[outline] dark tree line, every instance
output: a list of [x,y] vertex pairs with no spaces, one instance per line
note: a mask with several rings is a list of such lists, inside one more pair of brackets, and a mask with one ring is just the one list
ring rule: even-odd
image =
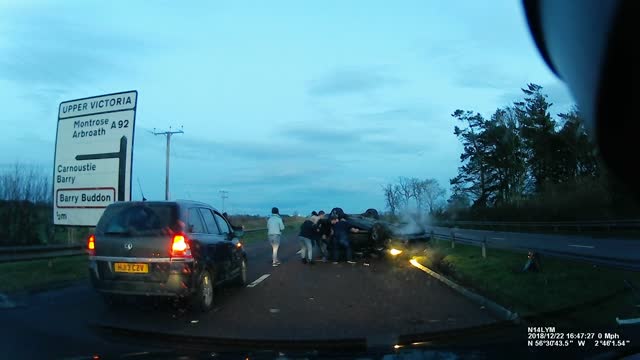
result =
[[617,216],[630,216],[637,212],[635,206],[623,196],[624,191],[616,181],[610,177],[600,161],[597,149],[590,140],[582,124],[580,111],[577,107],[554,118],[550,113],[551,104],[539,85],[529,84],[522,90],[524,98],[510,106],[498,109],[487,119],[477,112],[457,110],[451,116],[460,123],[454,127],[454,133],[463,145],[458,175],[451,179],[452,195],[449,201],[449,215],[473,219],[510,220],[569,220],[585,218],[603,218]]
[[51,175],[40,167],[18,163],[0,170],[0,245],[22,245],[42,243],[50,239],[53,232],[51,215],[52,185],[50,181]]

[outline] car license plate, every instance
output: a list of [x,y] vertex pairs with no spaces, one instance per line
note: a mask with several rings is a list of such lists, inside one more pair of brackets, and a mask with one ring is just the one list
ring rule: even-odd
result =
[[140,263],[114,263],[114,270],[115,272],[124,273],[147,273],[149,272],[148,268],[148,264]]

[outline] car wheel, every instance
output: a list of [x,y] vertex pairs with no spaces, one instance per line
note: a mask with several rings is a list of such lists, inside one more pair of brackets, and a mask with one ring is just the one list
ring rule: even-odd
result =
[[374,224],[371,230],[371,239],[374,245],[375,244],[386,245],[386,244],[388,240],[388,235],[386,231],[382,225],[378,223],[377,223],[375,224]]
[[195,293],[192,295],[191,300],[192,309],[198,312],[207,312],[213,308],[214,302],[214,279],[211,273],[207,270],[203,270],[198,279],[197,286]]
[[364,216],[378,220],[379,218],[379,214],[376,209],[370,208],[365,211]]
[[340,208],[333,208],[330,213],[330,217],[343,217],[346,215],[342,209]]
[[247,264],[246,259],[243,258],[240,267],[240,272],[236,278],[234,284],[237,286],[241,287],[246,285],[247,281]]

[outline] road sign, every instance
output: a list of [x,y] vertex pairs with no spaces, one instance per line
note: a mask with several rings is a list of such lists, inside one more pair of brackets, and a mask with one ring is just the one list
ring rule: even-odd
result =
[[130,91],[62,102],[59,107],[56,141],[53,182],[54,186],[53,219],[55,225],[95,226],[107,205],[116,201],[129,201],[131,197],[131,183],[132,157],[137,99],[137,91]]

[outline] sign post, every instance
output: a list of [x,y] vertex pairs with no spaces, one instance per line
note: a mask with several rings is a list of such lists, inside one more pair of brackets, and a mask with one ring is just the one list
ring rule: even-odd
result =
[[137,100],[137,91],[124,92],[68,101],[60,103],[56,140],[53,182],[54,186],[53,217],[54,225],[95,226],[106,206],[116,201],[131,201],[131,191],[132,156]]

